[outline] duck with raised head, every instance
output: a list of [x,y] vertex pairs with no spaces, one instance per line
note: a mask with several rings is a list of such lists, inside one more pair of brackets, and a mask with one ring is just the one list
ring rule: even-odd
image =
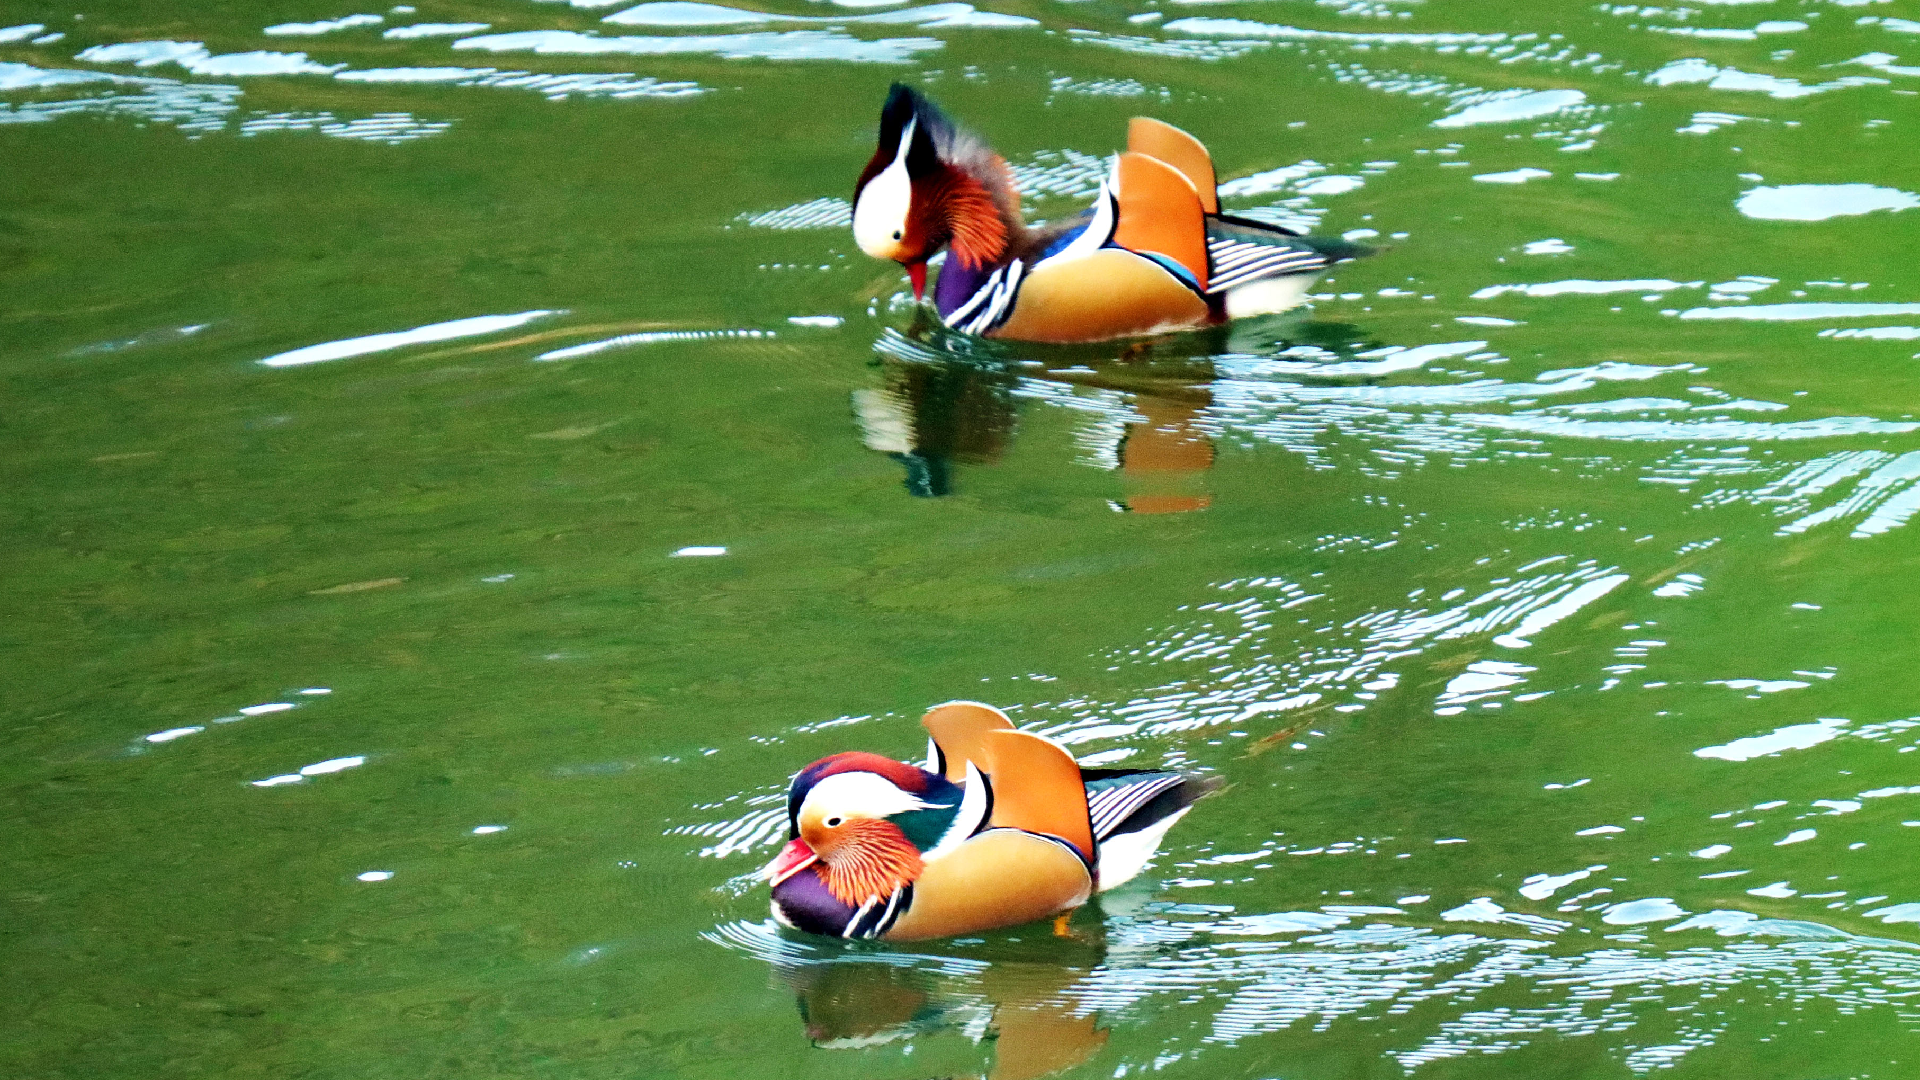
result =
[[948,254],[933,290],[934,305],[946,326],[980,336],[1042,342],[1088,342],[1204,326],[1251,315],[1281,312],[1301,304],[1313,279],[1330,265],[1369,253],[1369,249],[1337,239],[1304,236],[1273,224],[1220,213],[1211,155],[1194,136],[1157,120],[1138,116],[1129,124],[1128,149],[1117,155],[1091,209],[1065,221],[1034,228],[1025,224],[1010,171],[1001,157],[911,87],[894,83],[881,114],[878,147],[856,183],[852,219],[855,239],[864,252],[905,266],[917,299],[925,299],[927,263],[943,250]]
[[1007,927],[1065,913],[1142,872],[1169,828],[1218,783],[1208,778],[1167,771],[1081,769],[1064,748],[1038,735],[1017,731],[1003,712],[976,702],[949,702],[925,714],[930,751],[924,768],[866,752],[844,752],[813,762],[793,777],[788,794],[789,843],[766,868],[775,919],[796,930],[851,939],[922,940]]

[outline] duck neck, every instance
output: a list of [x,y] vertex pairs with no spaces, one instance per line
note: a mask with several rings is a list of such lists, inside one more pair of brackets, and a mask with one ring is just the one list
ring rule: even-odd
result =
[[943,315],[963,304],[992,272],[1009,262],[1013,253],[1023,249],[1029,234],[1021,214],[1018,194],[1003,158],[988,152],[976,160],[948,164],[937,180],[927,204],[932,207],[934,231],[945,238],[948,255],[935,290],[936,305]]

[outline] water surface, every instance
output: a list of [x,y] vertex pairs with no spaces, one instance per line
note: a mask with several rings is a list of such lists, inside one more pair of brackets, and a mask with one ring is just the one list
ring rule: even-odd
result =
[[[1351,1077],[1900,1077],[1920,1058],[1920,708],[1912,686],[1920,563],[1920,173],[1920,10],[1906,0],[1620,5],[1382,0],[685,4],[460,0],[390,8],[11,1],[0,16],[0,294],[5,865],[5,1073],[18,1076]],[[852,247],[845,204],[889,79],[920,85],[1008,156],[1035,218],[1084,206],[1132,114],[1157,114],[1209,142],[1230,208],[1383,245],[1290,317],[1130,345],[1049,350],[952,338],[913,313],[902,274]],[[1150,875],[1077,914],[1068,940],[1035,928],[918,947],[841,947],[772,931],[754,873],[781,840],[781,790],[798,766],[843,748],[916,755],[920,710],[955,696],[989,700],[1096,762],[1206,770],[1231,785],[1183,821]]]

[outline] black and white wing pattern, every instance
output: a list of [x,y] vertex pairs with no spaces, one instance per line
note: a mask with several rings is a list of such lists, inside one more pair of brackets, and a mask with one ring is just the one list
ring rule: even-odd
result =
[[1082,769],[1082,776],[1087,790],[1089,811],[1096,845],[1096,891],[1105,891],[1136,877],[1151,860],[1167,832],[1197,800],[1219,789],[1221,781],[1217,778],[1156,771]]
[[1208,247],[1213,270],[1208,283],[1208,292],[1222,293],[1249,282],[1263,278],[1316,272],[1328,265],[1328,259],[1312,249],[1288,247],[1223,239],[1210,239]]
[[1254,281],[1269,278],[1317,273],[1334,263],[1368,254],[1371,249],[1338,239],[1295,235],[1269,223],[1218,215],[1207,220],[1208,253],[1212,265],[1207,292],[1221,294]]
[[966,302],[945,317],[945,321],[953,328],[969,334],[983,335],[1004,320],[1010,312],[1024,275],[1025,265],[1021,259],[1015,259],[1010,263],[993,271]]
[[1122,825],[1134,824],[1136,828],[1147,823],[1130,821],[1147,805],[1170,790],[1186,783],[1187,777],[1176,773],[1147,772],[1128,774],[1113,778],[1088,782],[1088,807],[1094,836],[1097,843],[1123,831]]

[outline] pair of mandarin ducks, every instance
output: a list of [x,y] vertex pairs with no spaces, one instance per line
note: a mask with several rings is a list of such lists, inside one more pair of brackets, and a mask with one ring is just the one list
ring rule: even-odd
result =
[[[1157,120],[1136,117],[1092,208],[1066,221],[1029,228],[1005,161],[913,89],[895,83],[882,110],[877,151],[857,181],[852,220],[856,241],[866,254],[905,266],[917,300],[925,300],[928,262],[946,252],[932,298],[943,323],[963,333],[1014,340],[1073,343],[1197,328],[1236,318],[1284,311],[1301,303],[1312,280],[1331,264],[1369,253],[1344,241],[1299,235],[1271,224],[1220,213],[1210,154],[1193,136]],[[981,932],[1061,915],[1142,872],[1170,828],[1218,782],[1168,771],[1081,768],[1064,748],[1039,735],[1017,731],[1000,710],[974,702],[951,702],[928,711],[929,757],[923,768],[866,752],[837,753],[800,770],[788,793],[788,844],[766,868],[775,919],[793,929],[843,938],[911,941]]]
[[1003,712],[977,702],[952,702],[932,708],[921,721],[929,734],[928,758],[923,768],[867,752],[845,752],[819,760],[794,775],[788,794],[789,843],[766,868],[775,920],[795,930],[849,939],[924,940],[1008,927],[1066,913],[1142,872],[1170,827],[1218,782],[1169,771],[1080,768],[1068,751],[1042,736],[1016,730]]
[[1202,327],[1242,317],[1281,312],[1301,304],[1313,279],[1329,266],[1371,250],[1342,240],[1300,235],[1273,224],[1221,213],[1210,154],[1193,135],[1145,116],[1130,120],[1127,151],[1117,154],[1091,209],[1059,223],[1028,227],[1006,161],[915,90],[895,82],[881,113],[877,151],[858,178],[851,217],[856,243],[869,255],[905,266],[917,300],[925,299],[928,262],[947,252],[932,294],[939,317],[951,329],[986,337],[1050,343],[1088,342]]

